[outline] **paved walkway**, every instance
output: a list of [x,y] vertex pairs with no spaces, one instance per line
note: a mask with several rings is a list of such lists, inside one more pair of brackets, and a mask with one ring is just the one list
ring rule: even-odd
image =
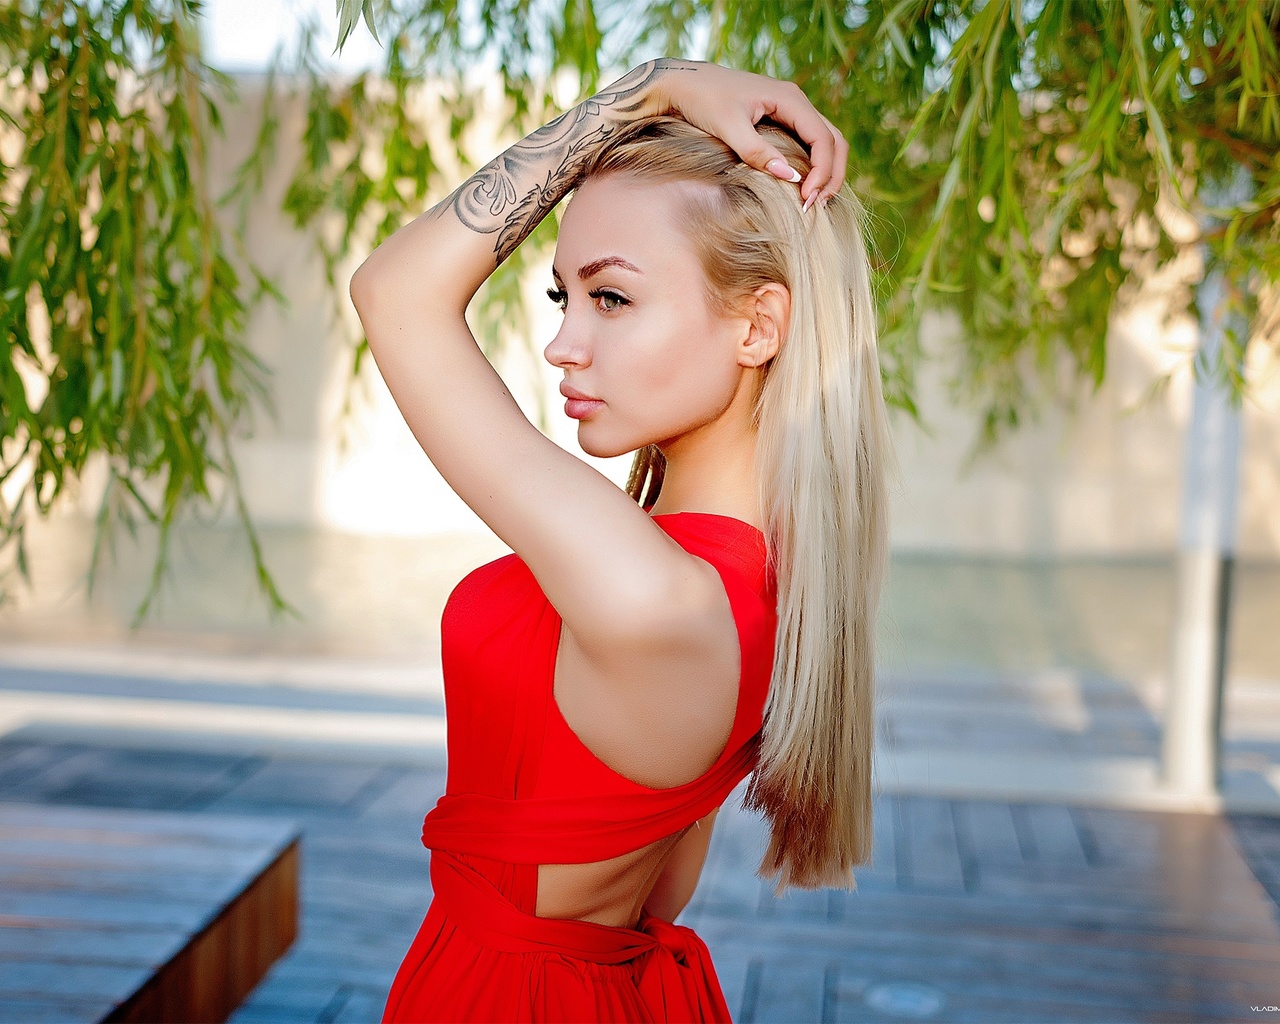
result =
[[[718,820],[703,883],[682,921],[695,927],[709,944],[736,1021],[751,1022],[933,1021],[1018,1024],[1240,1021],[1259,1018],[1249,1007],[1280,1003],[1280,826],[1275,820],[1112,810],[1065,805],[885,795],[877,802],[875,858],[859,874],[857,892],[800,892],[778,900],[753,872],[765,845],[761,821],[732,808]],[[303,827],[303,922],[299,941],[232,1019],[237,1024],[376,1021],[395,969],[429,900],[428,858],[418,841],[422,813],[443,790],[443,768],[382,760],[223,754],[125,747],[105,739],[98,743],[0,742],[0,800],[245,814],[297,820]]]

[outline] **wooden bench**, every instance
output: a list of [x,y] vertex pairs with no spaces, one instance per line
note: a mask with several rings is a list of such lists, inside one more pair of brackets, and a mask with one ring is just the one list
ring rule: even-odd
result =
[[0,1021],[224,1021],[290,945],[297,934],[299,829],[289,822],[248,818],[0,803]]

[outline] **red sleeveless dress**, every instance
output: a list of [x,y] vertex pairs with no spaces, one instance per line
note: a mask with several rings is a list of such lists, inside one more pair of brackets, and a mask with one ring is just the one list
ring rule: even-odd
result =
[[766,577],[764,537],[745,521],[708,513],[678,512],[652,518],[687,551],[713,564],[723,579],[739,634],[743,667],[735,719],[726,749],[703,777],[671,789],[653,789],[631,781],[599,761],[566,724],[552,696],[561,619],[522,560],[512,553],[473,571],[452,591],[442,617],[442,657],[448,725],[446,793],[425,818],[422,843],[430,849],[433,901],[392,985],[383,1021],[575,1021],[729,1021],[729,1013],[706,946],[692,930],[643,913],[636,929],[535,916],[538,864],[590,862],[613,858],[669,836],[714,810],[753,768],[772,665],[776,626],[775,589]]

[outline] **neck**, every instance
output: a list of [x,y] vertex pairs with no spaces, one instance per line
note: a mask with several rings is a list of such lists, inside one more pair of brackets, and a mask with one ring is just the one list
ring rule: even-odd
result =
[[730,516],[758,526],[755,462],[755,432],[720,431],[716,434],[689,433],[662,447],[666,462],[661,492],[652,510],[654,515],[683,511],[698,511]]

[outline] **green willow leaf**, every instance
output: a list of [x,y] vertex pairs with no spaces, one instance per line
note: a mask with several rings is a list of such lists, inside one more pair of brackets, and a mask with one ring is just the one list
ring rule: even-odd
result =
[[1168,134],[1151,86],[1141,14],[1139,10],[1139,0],[1123,0],[1130,30],[1130,51],[1140,87],[1140,95],[1146,107],[1145,111],[1163,169],[1176,182],[1176,167]]

